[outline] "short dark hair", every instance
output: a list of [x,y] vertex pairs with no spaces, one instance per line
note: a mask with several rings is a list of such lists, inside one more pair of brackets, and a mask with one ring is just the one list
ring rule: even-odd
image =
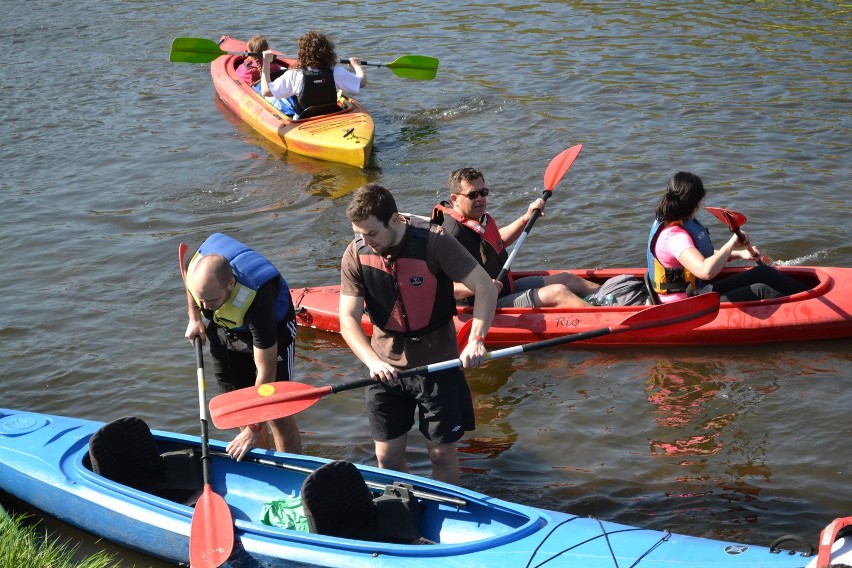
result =
[[346,212],[348,218],[353,224],[366,220],[369,216],[374,216],[387,227],[391,218],[398,210],[392,194],[384,187],[376,183],[369,183],[356,190]]
[[455,170],[450,173],[448,180],[448,186],[451,194],[457,194],[461,192],[461,184],[463,181],[470,182],[479,179],[485,180],[484,176],[480,170],[469,167],[464,167]]

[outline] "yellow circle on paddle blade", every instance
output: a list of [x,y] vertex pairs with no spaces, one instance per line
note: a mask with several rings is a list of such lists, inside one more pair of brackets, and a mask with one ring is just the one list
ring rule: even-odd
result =
[[275,392],[275,387],[271,384],[266,383],[259,386],[257,391],[258,395],[263,396],[272,396]]

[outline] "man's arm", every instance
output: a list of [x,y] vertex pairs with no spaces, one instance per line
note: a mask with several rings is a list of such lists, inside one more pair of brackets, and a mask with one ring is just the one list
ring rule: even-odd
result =
[[371,346],[369,339],[361,326],[361,321],[364,311],[364,298],[340,294],[339,313],[341,335],[358,359],[368,367],[371,378],[395,384],[397,381],[395,368],[380,359]]
[[203,346],[206,342],[206,332],[201,313],[193,297],[188,288],[185,288],[187,303],[188,324],[185,333],[185,337],[193,344],[195,337],[200,337]]
[[493,320],[498,292],[492,280],[483,267],[478,265],[461,281],[465,286],[474,291],[473,321],[468,341],[460,356],[464,367],[471,367],[481,365],[485,360],[486,351],[484,344],[484,340]]
[[486,353],[483,340],[493,320],[498,294],[498,290],[488,273],[457,239],[450,234],[442,233],[432,241],[435,247],[433,258],[438,259],[442,270],[455,282],[459,282],[474,292],[473,320],[469,340],[461,354],[460,358],[464,367],[477,366],[484,362]]
[[260,385],[264,383],[273,382],[277,380],[277,367],[278,351],[277,342],[268,348],[260,348],[256,346],[253,347],[253,356],[257,372],[255,385]]
[[529,220],[531,219],[536,209],[541,211],[540,215],[544,215],[545,202],[542,198],[538,198],[528,206],[528,208],[524,215],[523,215],[511,223],[503,227],[499,230],[501,238],[507,247],[513,244],[520,236]]

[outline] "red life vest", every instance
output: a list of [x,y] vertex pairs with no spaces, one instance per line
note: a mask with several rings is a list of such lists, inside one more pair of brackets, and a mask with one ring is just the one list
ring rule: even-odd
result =
[[362,244],[357,248],[357,255],[362,268],[366,293],[365,300],[367,311],[372,323],[386,332],[398,334],[407,337],[417,337],[428,333],[446,324],[456,313],[452,280],[442,272],[435,274],[429,268],[429,242],[434,236],[433,230],[410,219],[403,241],[402,249],[396,258],[385,257],[374,252],[369,246]]
[[[453,209],[449,203],[441,202],[433,209],[432,222],[443,226],[444,230],[455,237],[485,269],[492,279],[497,277],[508,258],[507,252],[496,222],[487,212],[480,221],[468,219]],[[514,281],[510,270],[502,282],[503,286],[500,295],[502,297],[514,292]],[[466,304],[472,304],[472,298],[458,302]]]

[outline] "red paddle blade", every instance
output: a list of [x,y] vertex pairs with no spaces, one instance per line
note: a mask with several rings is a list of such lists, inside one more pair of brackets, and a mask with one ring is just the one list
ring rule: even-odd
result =
[[216,396],[210,402],[209,409],[213,423],[217,428],[227,429],[289,416],[307,409],[324,396],[331,393],[331,387],[316,388],[306,384],[288,381],[279,381],[236,390]]
[[217,568],[226,562],[232,551],[234,543],[234,529],[230,510],[224,499],[212,490],[211,486],[208,484],[204,486],[203,492],[196,505],[192,516],[190,538],[190,565],[194,568]]
[[746,216],[738,212],[716,207],[705,207],[706,210],[721,221],[727,225],[731,232],[736,232],[741,226],[745,224],[747,220]]
[[577,144],[563,151],[552,159],[546,169],[544,176],[544,187],[546,191],[552,191],[564,176],[582,149],[582,144]]
[[719,293],[711,292],[682,300],[650,307],[642,310],[622,321],[618,327],[628,327],[625,331],[635,336],[650,338],[663,336],[686,332],[714,320],[718,314],[720,303]]
[[185,282],[186,277],[185,256],[189,247],[183,243],[179,243],[179,265],[182,278]]

